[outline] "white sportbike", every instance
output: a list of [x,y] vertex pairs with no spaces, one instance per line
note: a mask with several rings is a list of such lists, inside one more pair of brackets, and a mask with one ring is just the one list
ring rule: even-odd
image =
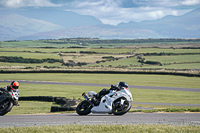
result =
[[100,101],[96,99],[97,95],[97,93],[93,91],[88,92],[89,98],[86,93],[83,93],[82,96],[86,99],[80,103],[77,107],[76,110],[77,114],[82,115],[87,115],[92,112],[93,113],[105,113],[117,115],[123,115],[129,111],[131,107],[131,103],[133,100],[132,95],[129,89],[125,87],[123,87],[120,89],[113,90],[111,89],[110,88],[109,93],[101,97]]

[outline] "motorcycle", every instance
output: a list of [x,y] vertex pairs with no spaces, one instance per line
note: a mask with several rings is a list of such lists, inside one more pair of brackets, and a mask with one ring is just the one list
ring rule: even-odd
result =
[[6,114],[11,111],[12,108],[15,104],[17,107],[18,103],[19,95],[19,90],[10,92],[6,91],[0,91],[0,116],[2,116]]
[[[97,100],[97,93],[93,91],[88,92],[88,95],[85,92],[81,95],[83,96],[85,100],[80,103],[77,107],[76,110],[77,114],[82,115],[87,115],[91,113],[105,113],[117,115],[123,115],[129,111],[131,107],[131,103],[133,100],[132,95],[129,89],[125,87],[123,89],[117,90],[109,90],[109,93],[101,97],[100,101]],[[87,96],[89,95],[89,97]]]

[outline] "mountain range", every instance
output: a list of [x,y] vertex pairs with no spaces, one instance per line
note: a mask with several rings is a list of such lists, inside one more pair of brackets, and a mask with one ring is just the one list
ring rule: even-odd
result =
[[0,41],[13,40],[26,40],[49,39],[69,38],[84,37],[96,38],[109,39],[123,39],[156,38],[200,38],[200,7],[194,10],[181,16],[167,16],[161,19],[138,22],[121,23],[115,26],[103,24],[100,20],[92,16],[86,15],[81,15],[70,11],[58,10],[52,10],[48,8],[46,9],[20,10],[0,10]]

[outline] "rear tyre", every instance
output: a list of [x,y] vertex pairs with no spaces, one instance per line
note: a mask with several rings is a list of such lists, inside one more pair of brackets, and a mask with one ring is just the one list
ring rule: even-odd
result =
[[11,111],[11,110],[13,106],[13,102],[11,101],[6,101],[0,105],[0,116],[2,116],[6,114]]
[[82,115],[89,115],[87,114],[91,113],[92,106],[91,105],[88,101],[85,100],[83,101],[77,106],[76,110],[77,114]]
[[123,115],[129,111],[131,107],[131,103],[125,98],[124,97],[120,98],[115,101],[114,100],[113,107],[112,106],[113,110],[112,111],[114,115]]

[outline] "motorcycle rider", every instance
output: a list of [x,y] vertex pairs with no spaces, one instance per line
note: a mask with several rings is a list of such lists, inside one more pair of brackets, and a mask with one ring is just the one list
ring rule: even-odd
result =
[[[3,88],[0,88],[0,91],[6,91],[12,94],[14,92],[18,92],[19,95],[19,89],[18,91],[19,85],[20,84],[16,81],[12,81],[10,85],[11,86],[7,86]],[[18,101],[17,100],[15,104],[18,105]]]
[[115,85],[111,85],[111,88],[109,89],[102,89],[98,94],[97,92],[96,99],[100,101],[100,100],[102,97],[110,92],[110,90],[114,90],[118,91],[125,88],[128,88],[128,84],[125,82],[119,82],[117,86]]

